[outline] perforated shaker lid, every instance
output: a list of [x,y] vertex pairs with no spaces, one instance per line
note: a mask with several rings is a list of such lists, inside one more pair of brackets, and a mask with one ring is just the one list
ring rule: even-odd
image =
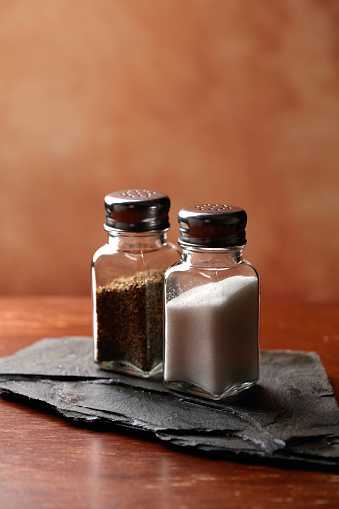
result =
[[247,220],[247,215],[244,209],[236,206],[213,204],[202,204],[184,208],[179,211],[178,218],[180,234],[179,243],[183,243],[200,247],[227,247],[244,246],[246,243],[245,229]]
[[170,206],[170,200],[167,195],[159,192],[142,189],[133,189],[131,190],[117,191],[106,195],[104,200],[106,212],[106,220],[105,224],[107,227],[132,232],[144,232],[156,230],[163,230],[169,228],[168,214]]

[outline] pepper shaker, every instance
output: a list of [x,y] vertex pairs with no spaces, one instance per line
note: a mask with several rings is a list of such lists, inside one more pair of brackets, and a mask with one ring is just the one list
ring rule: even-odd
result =
[[243,249],[246,243],[245,232],[247,217],[245,210],[234,206],[211,204],[202,204],[180,210],[178,217],[180,234],[179,243],[182,249],[181,259],[165,272],[165,331],[164,354],[164,382],[170,389],[190,393],[211,399],[218,400],[237,393],[252,386],[258,379],[259,371],[259,319],[260,281],[258,273],[252,265],[243,259]]
[[168,214],[170,206],[169,196],[158,192],[143,189],[112,192],[105,197],[106,221],[104,227],[108,234],[108,242],[96,251],[92,261],[92,301],[94,348],[94,359],[101,368],[147,378],[163,371],[163,277],[165,271],[179,256],[177,247],[167,242],[167,232],[169,228]]

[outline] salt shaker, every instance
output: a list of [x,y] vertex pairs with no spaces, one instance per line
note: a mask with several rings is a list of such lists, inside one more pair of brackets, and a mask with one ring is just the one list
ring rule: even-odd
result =
[[181,259],[165,272],[165,330],[164,353],[164,383],[171,389],[217,400],[230,396],[250,387],[258,380],[259,370],[259,325],[260,281],[258,273],[252,265],[243,259],[243,249],[246,243],[245,232],[247,217],[245,210],[235,206],[212,204],[204,204],[181,209],[178,216],[180,234],[179,243],[182,249]]
[[92,261],[92,299],[93,317],[94,359],[101,368],[147,378],[162,372],[163,364],[163,278],[165,270],[179,257],[179,248],[167,242],[167,232],[169,228],[168,214],[170,206],[169,196],[158,192],[142,189],[112,192],[104,198],[106,213],[106,221],[104,227],[108,234],[108,242],[96,251]]

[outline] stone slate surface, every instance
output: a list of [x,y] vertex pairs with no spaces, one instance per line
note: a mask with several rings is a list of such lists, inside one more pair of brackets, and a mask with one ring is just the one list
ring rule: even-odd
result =
[[74,336],[62,338],[46,338],[8,357],[0,359],[0,393],[5,397],[29,404],[42,404],[75,422],[88,425],[102,425],[108,430],[120,432],[124,430],[144,432],[183,451],[203,453],[213,457],[255,462],[269,462],[279,466],[287,463],[302,467],[339,469],[339,409],[326,373],[317,354],[293,351],[261,351],[261,378],[256,386],[233,397],[217,402],[173,392],[166,388],[159,378],[146,380],[101,370],[93,361],[92,338]]

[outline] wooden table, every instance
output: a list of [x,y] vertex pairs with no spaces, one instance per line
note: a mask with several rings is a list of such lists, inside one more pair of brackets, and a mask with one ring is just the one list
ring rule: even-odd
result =
[[[7,509],[18,508],[119,508],[156,509],[217,508],[300,508],[339,507],[339,475],[334,473],[282,469],[201,458],[168,449],[161,443],[147,441],[139,437],[96,431],[75,427],[61,418],[0,399],[0,506]],[[263,299],[262,308],[261,347],[267,349],[287,349],[317,351],[320,355],[339,401],[339,304],[305,304],[289,301],[276,302]],[[0,300],[0,356],[9,355],[43,337],[56,337],[66,335],[91,335],[90,299],[84,298],[2,298]]]

